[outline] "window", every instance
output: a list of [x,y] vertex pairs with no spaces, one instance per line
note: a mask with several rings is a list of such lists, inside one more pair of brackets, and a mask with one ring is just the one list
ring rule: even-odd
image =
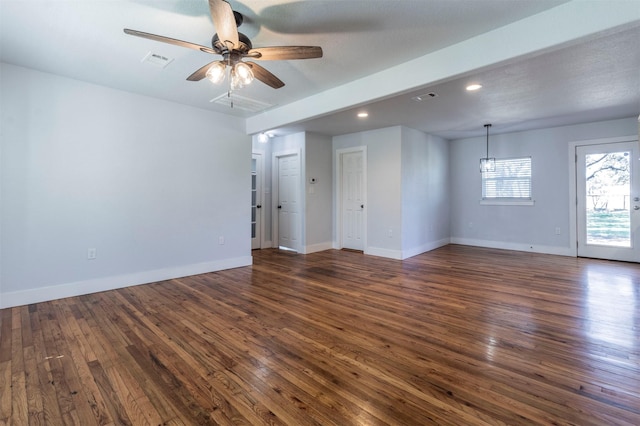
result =
[[495,164],[495,172],[482,172],[482,202],[485,204],[533,204],[531,193],[531,157],[523,157],[525,158],[496,159]]

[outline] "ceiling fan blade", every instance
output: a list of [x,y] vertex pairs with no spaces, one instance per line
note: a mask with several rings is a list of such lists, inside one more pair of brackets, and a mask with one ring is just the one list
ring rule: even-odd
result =
[[259,80],[273,88],[277,89],[283,87],[285,84],[277,77],[269,71],[254,62],[246,61],[246,63],[251,66],[254,77]]
[[225,44],[229,50],[240,47],[236,21],[231,7],[229,3],[223,0],[209,0],[210,12],[219,40]]
[[306,59],[319,58],[323,56],[322,48],[317,46],[283,46],[279,47],[262,47],[249,50],[246,56],[250,57],[257,60],[283,60]]
[[189,81],[199,81],[205,78],[208,70],[211,66],[214,63],[218,61],[214,61],[207,64],[200,68],[190,75],[187,79]]
[[202,51],[206,53],[217,54],[212,48],[180,40],[167,37],[124,28],[124,33],[135,36],[175,45]]

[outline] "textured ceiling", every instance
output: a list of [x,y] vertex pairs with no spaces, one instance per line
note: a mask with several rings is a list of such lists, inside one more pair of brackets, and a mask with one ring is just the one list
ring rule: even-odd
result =
[[[551,9],[567,2],[546,0],[427,0],[405,1],[372,0],[352,1],[328,0],[293,1],[279,0],[229,0],[230,5],[246,17],[240,31],[250,37],[255,47],[286,45],[320,45],[324,51],[324,58],[301,61],[268,61],[261,64],[287,83],[283,89],[274,90],[257,81],[239,92],[242,96],[280,107],[366,78],[371,75]],[[616,118],[639,113],[638,71],[640,36],[638,23],[538,55],[531,55],[449,80],[414,88],[416,94],[426,88],[440,95],[427,103],[417,104],[407,101],[407,92],[398,97],[388,96],[371,104],[371,118],[366,124],[353,120],[349,107],[317,118],[310,112],[309,120],[271,130],[283,132],[307,130],[328,134],[346,133],[368,127],[403,124],[450,138],[483,132],[482,122],[492,120],[503,123],[503,128],[517,129],[520,122],[529,126],[577,120]],[[188,82],[186,77],[206,63],[217,58],[205,53],[126,35],[122,30],[127,27],[209,46],[214,30],[206,0],[121,1],[0,0],[0,61],[119,89],[232,115],[250,117],[250,113],[208,102],[226,92],[226,86],[212,86],[208,81]],[[472,99],[459,92],[459,85],[470,77],[482,78],[485,89]],[[173,62],[163,69],[140,61],[149,52],[173,58]],[[614,7],[619,2],[640,6],[637,0],[616,0],[609,3]],[[579,0],[586,8],[594,1]]]
[[[279,131],[283,133],[303,130],[335,135],[401,124],[450,139],[475,136],[484,131],[483,123],[493,123],[492,132],[510,132],[637,116],[640,112],[640,28],[636,27],[604,36],[541,55],[474,72],[462,77],[409,92],[405,94],[304,122]],[[479,92],[469,93],[464,89],[469,82],[481,82],[483,87]],[[364,109],[370,114],[368,120],[357,120],[356,114]],[[435,93],[437,97],[423,97],[423,101],[417,102],[411,98],[426,93]]]

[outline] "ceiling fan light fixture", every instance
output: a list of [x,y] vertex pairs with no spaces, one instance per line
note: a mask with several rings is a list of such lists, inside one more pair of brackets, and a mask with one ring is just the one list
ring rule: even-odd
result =
[[239,89],[240,89],[245,86],[244,85],[235,70],[236,69],[231,69],[230,76],[230,89],[231,91]]
[[254,77],[251,67],[247,64],[242,62],[238,62],[234,67],[234,73],[237,78],[243,87],[249,84],[253,81]]
[[226,66],[222,61],[218,61],[213,63],[206,73],[206,78],[210,80],[213,84],[218,84],[222,82],[225,76],[226,70]]
[[[124,28],[125,34],[197,50],[205,53],[221,55],[223,60],[209,63],[199,68],[187,77],[187,81],[199,81],[206,78],[215,83],[219,83],[223,81],[229,67],[229,95],[231,90],[240,88],[251,83],[255,77],[263,83],[275,89],[279,89],[285,85],[278,77],[260,65],[252,62],[242,63],[243,58],[270,60],[283,60],[320,58],[324,55],[320,46],[274,46],[254,49],[250,39],[245,35],[237,31],[244,18],[241,13],[233,11],[228,1],[224,0],[209,0],[209,10],[216,32],[211,41],[211,47],[150,33]],[[155,55],[159,59],[169,59],[159,55]]]

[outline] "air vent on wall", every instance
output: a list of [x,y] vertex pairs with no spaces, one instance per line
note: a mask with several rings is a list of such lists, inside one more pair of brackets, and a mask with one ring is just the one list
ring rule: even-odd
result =
[[146,62],[152,64],[161,68],[164,68],[172,62],[174,58],[169,58],[161,55],[150,52],[149,51],[142,60],[141,62]]
[[259,112],[265,110],[275,105],[267,103],[244,97],[239,95],[233,94],[232,93],[230,97],[226,92],[224,94],[210,100],[210,102],[249,112]]

